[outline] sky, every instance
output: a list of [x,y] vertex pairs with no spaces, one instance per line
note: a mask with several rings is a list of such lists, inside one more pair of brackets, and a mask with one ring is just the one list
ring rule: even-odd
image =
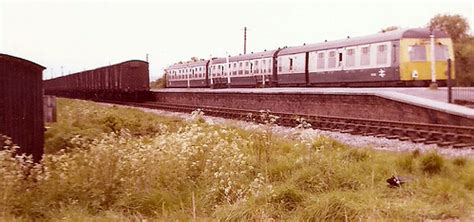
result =
[[256,52],[286,46],[292,46],[345,38],[349,36],[360,36],[373,34],[388,26],[398,26],[404,28],[424,27],[435,14],[459,14],[467,19],[471,27],[470,34],[474,28],[474,1],[456,0],[398,0],[394,1],[370,0],[351,1],[347,0],[238,0],[164,0],[160,1],[130,0],[111,1],[95,0],[0,0],[0,53],[8,54],[26,59],[47,67],[43,74],[43,80],[133,59],[146,60],[147,54],[150,66],[150,79],[154,80],[162,76],[166,67],[180,61],[186,61],[193,57],[203,58],[218,57],[243,53],[243,43],[244,27],[247,27],[247,52]]

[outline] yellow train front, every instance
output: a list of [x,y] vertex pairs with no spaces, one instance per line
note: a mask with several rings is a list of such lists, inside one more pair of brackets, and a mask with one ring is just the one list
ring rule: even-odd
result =
[[[428,30],[425,29],[424,32],[419,32],[411,34],[407,32],[400,41],[400,80],[403,82],[412,82],[416,85],[426,85],[430,83],[432,79],[432,57],[433,53],[432,51],[431,40],[429,36]],[[434,43],[435,77],[438,83],[442,85],[446,85],[448,65],[448,59],[451,59],[451,63],[454,64],[454,59],[453,44],[451,40],[447,34],[443,32],[434,32]],[[451,65],[451,75],[452,79],[455,79],[454,65]]]

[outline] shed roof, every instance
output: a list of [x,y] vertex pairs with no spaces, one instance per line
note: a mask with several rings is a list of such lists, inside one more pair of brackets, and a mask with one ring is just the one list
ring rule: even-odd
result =
[[34,66],[43,70],[46,69],[44,66],[38,64],[28,60],[18,57],[6,54],[4,54],[0,53],[0,59],[4,59],[17,61],[24,62],[26,64],[28,64]]

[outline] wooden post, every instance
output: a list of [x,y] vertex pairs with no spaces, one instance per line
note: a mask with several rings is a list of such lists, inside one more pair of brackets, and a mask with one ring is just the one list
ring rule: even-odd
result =
[[451,74],[452,69],[451,64],[452,66],[451,61],[452,63],[451,59],[448,59],[447,62],[447,79],[448,95],[448,103],[452,103],[452,78]]

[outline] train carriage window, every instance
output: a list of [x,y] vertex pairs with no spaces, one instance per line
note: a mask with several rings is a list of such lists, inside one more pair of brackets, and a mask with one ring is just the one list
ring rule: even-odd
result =
[[388,55],[387,46],[385,45],[381,45],[377,46],[377,64],[379,65],[388,63],[387,62],[387,57],[388,59],[387,53]]
[[446,45],[442,45],[440,44],[435,46],[435,57],[436,61],[445,61],[449,58],[449,54],[448,47]]
[[255,70],[254,72],[256,73],[259,73],[258,62],[259,61],[256,61],[254,62]]
[[278,72],[282,72],[282,67],[283,69],[282,64],[282,59],[280,58],[278,58],[277,62],[278,68]]
[[423,45],[412,45],[414,46],[410,46],[408,49],[410,57],[410,61],[426,61],[426,47]]
[[269,59],[268,68],[268,72],[271,73],[272,73],[272,67],[273,69],[271,61]]
[[369,46],[364,46],[366,47],[362,47],[361,54],[361,62],[360,62],[362,66],[365,66],[370,65],[370,50]]
[[324,52],[319,52],[317,55],[317,69],[324,69],[325,65],[325,59]]
[[331,51],[329,52],[328,61],[328,68],[335,68],[336,66],[336,53],[335,51]]
[[346,52],[346,62],[345,66],[347,67],[351,67],[355,66],[355,49],[351,48],[353,49],[347,49]]

